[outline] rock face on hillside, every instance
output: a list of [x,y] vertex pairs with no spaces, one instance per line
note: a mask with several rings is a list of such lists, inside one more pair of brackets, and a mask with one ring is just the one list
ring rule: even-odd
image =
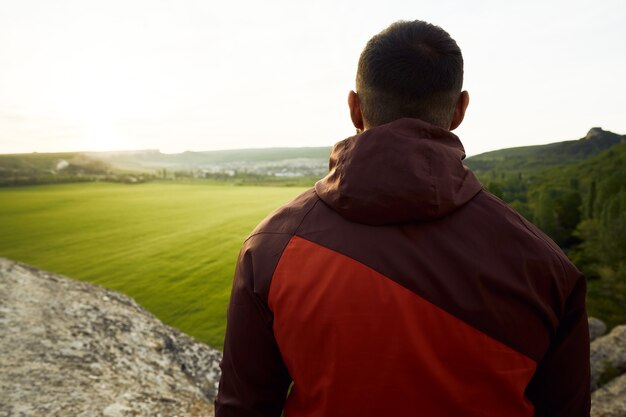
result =
[[609,335],[597,339],[592,342],[590,351],[591,367],[591,383],[592,389],[596,389],[600,385],[602,378],[606,379],[607,374],[622,373],[626,371],[626,325],[615,326]]
[[618,143],[624,139],[624,135],[618,135],[612,132],[603,130],[601,127],[592,127],[588,132],[582,140],[587,140],[606,141],[610,145]]
[[598,338],[591,343],[590,356],[591,364],[592,412],[591,417],[626,417],[626,324],[615,327],[608,335]]
[[[61,416],[85,416],[123,417],[130,416],[170,417],[213,416],[213,402],[219,378],[219,364],[221,353],[163,324],[128,297],[93,285],[72,280],[0,258],[0,417]],[[618,326],[605,336],[606,326],[597,319],[590,319],[591,350],[592,390],[592,417],[626,417],[626,325]]]
[[0,416],[104,416],[108,417],[139,416],[212,416],[214,398],[218,382],[221,353],[163,324],[128,297],[102,288],[38,270],[0,258]]
[[600,320],[596,318],[590,317],[588,321],[589,326],[590,342],[605,334],[607,329],[606,324]]
[[601,387],[592,393],[592,404],[591,417],[626,417],[626,374],[624,374],[617,378],[616,378],[607,384]]

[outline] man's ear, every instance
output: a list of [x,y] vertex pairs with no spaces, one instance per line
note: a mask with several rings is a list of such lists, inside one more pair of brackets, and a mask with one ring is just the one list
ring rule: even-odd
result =
[[364,129],[364,124],[363,117],[361,112],[360,101],[357,93],[351,90],[348,96],[348,103],[350,112],[350,116],[353,123],[356,129],[363,131]]
[[453,117],[449,130],[451,131],[457,128],[462,122],[464,118],[467,108],[469,104],[469,95],[467,91],[462,91],[456,104],[454,112]]

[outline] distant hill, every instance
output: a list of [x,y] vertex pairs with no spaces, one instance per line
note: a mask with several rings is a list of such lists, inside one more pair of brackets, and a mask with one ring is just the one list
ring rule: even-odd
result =
[[[235,181],[249,183],[296,183],[300,185],[311,184],[326,174],[331,147],[305,147],[301,148],[271,148],[228,150],[169,154],[154,150],[99,152],[43,153],[0,155],[0,185],[77,181],[106,180],[136,182],[153,179],[179,179],[192,178]],[[589,159],[618,144],[626,142],[626,135],[619,135],[594,126],[582,139],[542,145],[503,149],[469,157],[464,161],[481,179],[485,185],[501,182],[505,177],[513,175],[517,178],[547,169],[572,165]]]
[[619,143],[626,142],[626,135],[619,135],[597,127],[590,129],[586,136],[577,140],[565,141],[544,145],[510,148],[493,151],[470,157],[465,160],[465,164],[478,174],[492,170],[508,170],[527,171],[571,164],[585,160]]
[[103,180],[129,182],[140,182],[152,179],[177,179],[194,178],[239,181],[250,183],[295,183],[299,185],[312,183],[326,174],[331,147],[304,147],[302,148],[273,148],[191,152],[168,154],[155,150],[95,152],[38,153],[10,154],[0,155],[0,185],[16,185]]
[[112,168],[105,162],[77,152],[67,152],[63,153],[45,153],[11,154],[0,155],[0,185],[14,185],[40,183],[48,183],[74,181],[90,181],[96,178],[105,177],[112,173]]
[[156,170],[165,168],[175,170],[192,170],[203,169],[212,170],[242,168],[254,169],[255,166],[280,162],[290,166],[290,161],[313,164],[327,167],[331,147],[304,147],[300,148],[271,148],[230,150],[195,152],[188,151],[176,154],[166,154],[156,150],[120,152],[102,152],[86,153],[87,156],[104,161],[117,168],[139,170]]
[[103,173],[109,168],[103,163],[77,152],[67,152],[63,153],[40,153],[18,154],[8,154],[0,155],[0,175],[11,172],[30,172],[35,174],[50,173],[58,173],[63,171],[75,173]]

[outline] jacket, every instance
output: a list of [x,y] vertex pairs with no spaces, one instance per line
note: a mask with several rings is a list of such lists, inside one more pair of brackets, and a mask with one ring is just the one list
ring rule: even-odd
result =
[[466,153],[456,135],[420,120],[406,118],[371,129],[336,144],[331,154],[329,174],[312,188],[267,217],[244,242],[236,269],[228,312],[221,381],[216,401],[216,416],[281,416],[289,417],[410,416],[576,417],[589,415],[589,347],[584,278],[561,251],[546,235],[493,195],[484,190],[475,176],[462,163]]

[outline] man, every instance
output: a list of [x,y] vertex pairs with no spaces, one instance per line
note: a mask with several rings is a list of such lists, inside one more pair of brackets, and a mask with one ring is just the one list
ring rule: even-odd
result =
[[462,89],[463,61],[459,47],[442,28],[420,21],[395,23],[369,41],[359,60],[356,91],[349,94],[350,114],[355,127],[362,133],[335,144],[331,157],[329,174],[312,188],[266,218],[247,239],[239,257],[230,303],[220,386],[216,402],[217,416],[360,416],[507,417],[528,416],[589,416],[589,350],[584,278],[550,239],[501,201],[482,189],[476,177],[462,164],[464,148],[452,131],[462,122],[470,98]]

